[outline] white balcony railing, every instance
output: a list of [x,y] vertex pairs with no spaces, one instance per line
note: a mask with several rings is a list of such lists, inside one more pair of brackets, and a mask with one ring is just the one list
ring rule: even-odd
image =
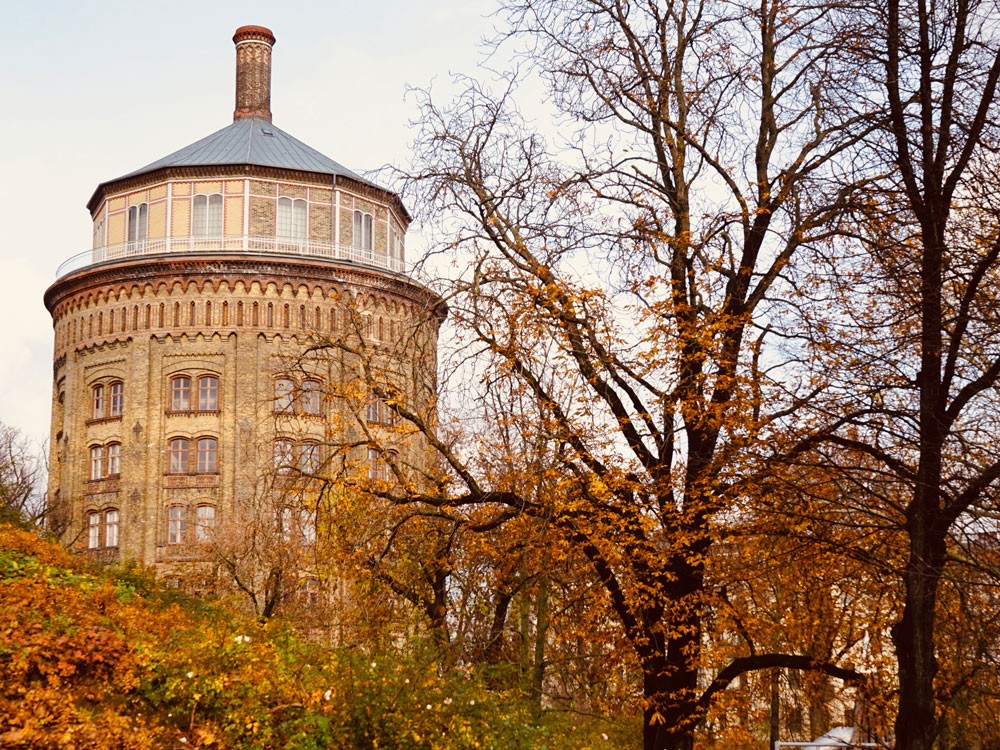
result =
[[219,237],[176,237],[128,242],[91,249],[75,255],[60,264],[56,273],[58,279],[74,271],[99,264],[149,256],[157,256],[177,254],[239,254],[292,256],[346,262],[405,274],[405,266],[402,259],[372,250],[365,250],[342,244],[275,237],[230,235]]

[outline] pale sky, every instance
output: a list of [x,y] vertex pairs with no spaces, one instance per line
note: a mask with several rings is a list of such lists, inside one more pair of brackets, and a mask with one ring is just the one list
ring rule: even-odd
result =
[[[493,0],[376,0],[367,2],[175,1],[170,3],[78,2],[7,3],[0,51],[0,219],[6,228],[0,243],[0,279],[7,289],[0,297],[0,318],[5,322],[0,355],[0,421],[18,427],[39,442],[49,436],[53,331],[41,298],[61,261],[90,247],[91,223],[85,205],[98,183],[123,175],[224,127],[233,120],[235,56],[232,35],[239,25],[254,24],[269,27],[277,38],[272,60],[272,112],[275,125],[361,174],[387,164],[406,165],[416,105],[406,86],[427,87],[446,98],[451,73],[472,73],[485,56],[479,40],[493,32]],[[420,243],[407,238],[410,251]]]

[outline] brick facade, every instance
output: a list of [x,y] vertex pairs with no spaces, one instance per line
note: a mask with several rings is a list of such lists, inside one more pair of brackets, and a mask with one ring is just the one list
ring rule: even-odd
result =
[[[92,511],[118,510],[118,545],[111,555],[163,566],[192,556],[191,547],[167,543],[167,509],[179,505],[192,520],[199,505],[213,505],[220,523],[239,501],[239,494],[270,468],[269,446],[280,432],[273,415],[274,380],[287,366],[287,357],[322,337],[336,337],[348,313],[360,310],[374,318],[370,345],[401,359],[400,373],[418,369],[433,377],[438,318],[427,313],[440,300],[421,285],[366,269],[257,257],[253,258],[208,258],[194,265],[159,257],[76,274],[57,282],[45,295],[56,328],[50,493],[62,506],[59,512],[71,522],[65,538],[81,550],[87,547],[86,519]],[[219,451],[217,472],[169,474],[168,442],[175,438],[216,438]],[[219,379],[217,411],[171,410],[171,379],[180,375],[195,383],[205,375]],[[91,479],[91,447],[121,445],[120,471],[116,477]],[[94,414],[94,387],[122,382],[124,401],[119,415]],[[307,419],[293,428],[298,438],[328,442],[329,412],[326,419]],[[313,373],[325,384],[357,373],[333,361],[326,371]]]

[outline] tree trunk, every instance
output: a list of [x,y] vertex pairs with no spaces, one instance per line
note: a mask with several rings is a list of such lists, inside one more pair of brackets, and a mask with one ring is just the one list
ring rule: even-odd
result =
[[547,605],[548,587],[547,578],[543,576],[539,582],[536,603],[536,628],[532,666],[530,690],[530,698],[533,712],[537,719],[541,714],[541,701],[545,667],[545,654],[546,638],[548,627]]
[[770,672],[770,703],[769,726],[769,746],[771,750],[775,750],[780,736],[780,697],[779,686],[780,670],[775,669]]
[[936,734],[934,682],[938,669],[934,639],[935,605],[944,557],[944,540],[936,534],[930,540],[926,531],[911,531],[911,555],[904,577],[905,599],[902,617],[892,630],[892,637],[896,652],[899,671],[899,703],[895,726],[896,746],[899,750],[933,750]]

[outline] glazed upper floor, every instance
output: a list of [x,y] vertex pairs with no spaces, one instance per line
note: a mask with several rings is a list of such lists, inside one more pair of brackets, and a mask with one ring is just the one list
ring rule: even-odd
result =
[[169,170],[170,176],[104,190],[99,189],[91,203],[93,226],[91,248],[68,259],[58,268],[57,277],[94,265],[152,255],[197,253],[301,256],[353,263],[400,273],[405,271],[404,235],[409,218],[396,195],[364,182],[331,175],[304,175],[252,165],[227,169],[219,166],[207,169]]

